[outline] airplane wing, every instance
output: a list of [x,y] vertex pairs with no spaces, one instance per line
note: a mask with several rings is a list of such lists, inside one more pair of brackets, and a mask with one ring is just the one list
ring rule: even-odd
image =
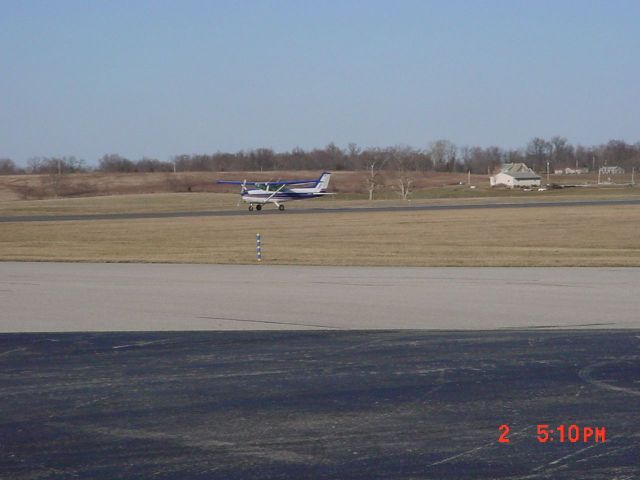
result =
[[228,181],[218,180],[217,183],[219,184],[223,184],[242,185],[256,185],[254,184],[259,183],[261,182],[257,182],[237,181]]
[[259,183],[263,183],[271,185],[287,185],[300,184],[317,183],[319,179],[312,179],[310,180],[292,180],[269,182],[257,182]]
[[262,185],[277,186],[296,185],[313,183],[317,183],[319,179],[314,179],[310,180],[299,180],[277,181],[234,181],[218,180],[217,182],[218,184],[249,185]]

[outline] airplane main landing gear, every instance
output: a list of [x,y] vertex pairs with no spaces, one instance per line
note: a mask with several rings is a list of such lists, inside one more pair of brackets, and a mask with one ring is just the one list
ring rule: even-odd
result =
[[279,205],[278,208],[280,211],[284,211],[285,209],[284,205]]
[[251,203],[248,208],[249,211],[253,211],[254,207]]
[[262,209],[262,205],[261,204],[257,204],[255,208],[256,208],[257,211],[260,211]]

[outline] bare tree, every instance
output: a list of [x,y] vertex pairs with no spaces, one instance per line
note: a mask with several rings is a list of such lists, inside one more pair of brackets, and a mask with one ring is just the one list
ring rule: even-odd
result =
[[382,172],[388,161],[388,157],[383,154],[380,150],[377,149],[373,150],[366,151],[365,166],[366,164],[367,175],[365,179],[365,183],[369,196],[369,201],[374,200],[374,192],[381,188],[383,181],[381,170]]
[[477,147],[464,147],[460,149],[462,159],[465,170],[474,173],[491,173],[501,164],[505,153],[498,147],[493,146],[485,148]]
[[250,152],[249,156],[252,162],[260,171],[271,170],[274,166],[275,159],[275,155],[273,150],[269,148],[260,148]]
[[49,180],[50,187],[53,192],[55,197],[57,197],[60,195],[63,185],[63,177],[62,175],[63,171],[62,164],[63,160],[60,158],[52,158],[46,160],[45,165],[48,170]]
[[174,165],[170,162],[164,162],[156,159],[144,157],[143,158],[135,162],[135,170],[138,172],[170,172],[174,171]]
[[49,182],[51,189],[53,192],[55,197],[58,198],[64,185],[63,177],[62,174],[54,170],[49,173]]
[[452,172],[456,169],[457,153],[457,147],[451,142],[447,140],[439,140],[429,145],[429,153],[434,165],[436,171],[443,171]]
[[107,154],[102,157],[99,161],[98,170],[105,172],[135,172],[135,166],[133,162],[117,154]]
[[12,175],[18,173],[18,168],[17,168],[15,163],[11,159],[7,158],[4,158],[0,159],[0,175]]
[[43,158],[39,157],[32,157],[27,160],[27,171],[28,173],[35,174],[40,173],[43,163]]
[[539,137],[535,137],[528,143],[526,151],[527,159],[529,165],[527,165],[535,170],[538,170],[546,168],[546,162],[550,159],[551,144],[545,140]]
[[331,141],[324,149],[326,153],[327,161],[326,163],[328,164],[330,169],[339,170],[346,170],[346,157],[343,150],[338,147]]
[[349,158],[350,158],[352,165],[356,160],[361,152],[361,150],[356,143],[352,142],[350,144],[349,142],[347,149]]
[[407,171],[403,171],[398,174],[397,181],[401,198],[406,201],[411,193],[412,193],[412,189],[414,181],[414,176]]
[[599,147],[600,154],[604,160],[604,165],[611,165],[620,166],[627,169],[632,167],[634,158],[636,153],[634,150],[633,146],[621,140],[610,140],[607,144]]
[[563,137],[555,136],[550,139],[550,152],[552,168],[573,166],[574,160],[574,148],[569,144],[567,139]]
[[404,146],[387,149],[392,165],[397,172],[396,182],[399,190],[400,195],[403,200],[407,200],[412,191],[416,171],[418,167],[417,162],[417,157],[414,150],[409,147]]

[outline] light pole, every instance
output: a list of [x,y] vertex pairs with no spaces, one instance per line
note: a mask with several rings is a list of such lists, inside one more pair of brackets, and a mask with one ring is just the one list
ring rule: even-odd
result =
[[547,185],[551,184],[550,183],[549,178],[550,171],[549,173],[550,163],[548,159],[546,163],[547,167]]

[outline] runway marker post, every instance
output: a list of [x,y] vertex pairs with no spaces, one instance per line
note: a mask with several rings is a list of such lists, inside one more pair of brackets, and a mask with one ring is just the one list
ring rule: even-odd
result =
[[261,262],[261,238],[260,233],[257,233],[256,236],[256,257],[258,262]]

